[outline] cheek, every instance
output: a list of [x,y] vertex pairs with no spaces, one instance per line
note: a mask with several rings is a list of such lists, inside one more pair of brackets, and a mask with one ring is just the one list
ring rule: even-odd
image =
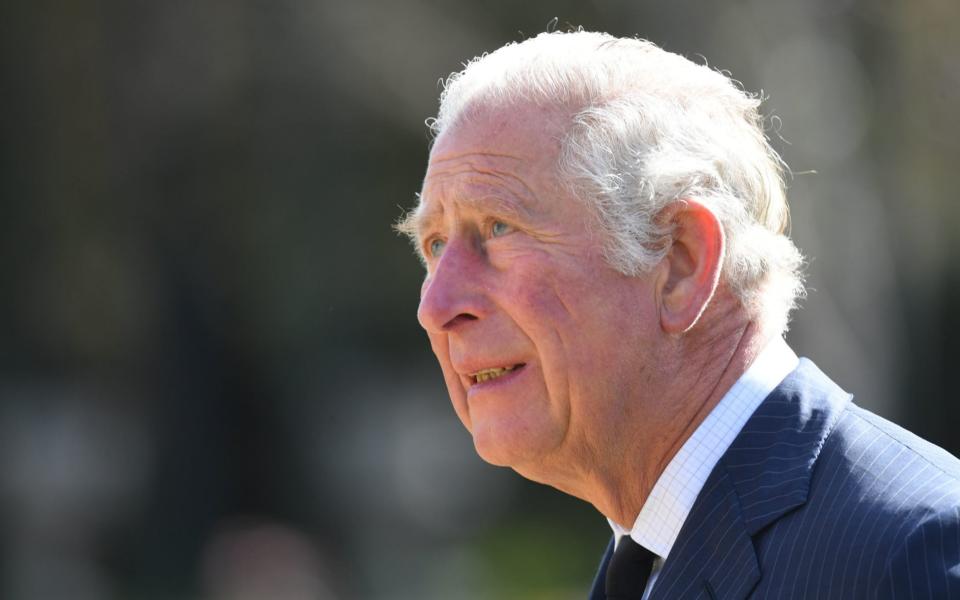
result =
[[507,302],[514,307],[517,320],[522,320],[524,325],[543,335],[548,332],[565,342],[575,341],[581,327],[589,326],[597,304],[593,297],[596,291],[593,279],[587,272],[545,268],[537,264],[517,272],[506,292]]
[[458,375],[451,365],[449,354],[449,348],[447,337],[443,335],[428,335],[432,349],[439,362],[451,402],[457,415],[467,429],[472,429],[466,399],[466,392]]
[[622,361],[625,347],[635,347],[646,339],[646,330],[652,317],[647,313],[641,294],[634,283],[604,271],[606,265],[600,265],[592,274],[583,269],[572,271],[527,271],[516,279],[510,292],[517,310],[517,319],[537,346],[548,375],[580,373],[572,379],[586,384],[601,378]]
[[575,297],[582,293],[585,281],[578,271],[574,271],[557,259],[539,254],[526,254],[515,258],[509,269],[508,285],[504,289],[504,297],[508,306],[512,306],[521,316],[541,315],[541,321],[556,319],[559,323],[569,318],[567,314],[571,308],[565,300],[567,296]]
[[505,296],[513,320],[531,342],[549,396],[554,400],[554,411],[567,403],[569,388],[568,378],[572,375],[571,370],[578,362],[577,354],[581,349],[583,331],[578,322],[577,308],[562,292],[562,283],[548,273],[531,270],[518,274]]

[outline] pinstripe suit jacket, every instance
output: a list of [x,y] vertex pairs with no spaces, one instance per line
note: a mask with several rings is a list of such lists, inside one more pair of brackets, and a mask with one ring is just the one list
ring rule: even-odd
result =
[[[960,598],[960,461],[943,450],[850,402],[850,397],[805,359],[762,403],[714,469],[696,501],[654,585],[650,599],[833,598]],[[596,577],[589,600],[604,600],[603,582],[612,551],[611,540]]]

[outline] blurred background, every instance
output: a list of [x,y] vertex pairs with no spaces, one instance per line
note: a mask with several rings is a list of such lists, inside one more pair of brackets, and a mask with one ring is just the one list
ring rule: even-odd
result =
[[551,21],[649,38],[667,49],[731,72],[749,90],[765,93],[776,145],[796,173],[790,182],[794,238],[809,257],[810,294],[787,337],[868,407],[958,453],[960,413],[952,373],[960,356],[960,216],[956,180],[960,148],[960,4],[953,0],[875,1],[860,0],[590,1],[193,0],[60,2],[38,0],[0,4],[0,545],[0,597],[14,599],[566,599],[583,598],[610,530],[592,507],[480,462],[448,403],[441,378],[415,317],[421,266],[390,226],[413,201],[425,168],[429,140],[423,122],[435,112],[439,80],[477,54],[547,29]]

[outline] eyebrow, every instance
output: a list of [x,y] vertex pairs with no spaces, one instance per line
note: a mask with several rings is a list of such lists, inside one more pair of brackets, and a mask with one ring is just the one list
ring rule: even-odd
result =
[[[511,201],[498,197],[494,194],[459,197],[458,202],[468,206],[475,210],[506,218],[515,221],[531,221],[534,215],[522,200]],[[443,209],[435,209],[428,212],[422,212],[423,201],[421,195],[417,194],[419,202],[417,208],[407,214],[397,226],[398,230],[410,237],[414,242],[418,241],[423,232],[434,227],[437,222],[442,220]]]

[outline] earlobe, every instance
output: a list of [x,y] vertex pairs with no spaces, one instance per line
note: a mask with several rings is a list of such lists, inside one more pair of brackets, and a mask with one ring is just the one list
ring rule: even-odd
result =
[[675,334],[683,333],[694,326],[709,303],[718,286],[725,250],[725,239],[723,229],[715,214],[707,207],[694,200],[685,200],[669,206],[660,217],[673,225],[671,244],[663,263],[665,273],[660,280],[659,301],[661,327],[665,332]]

